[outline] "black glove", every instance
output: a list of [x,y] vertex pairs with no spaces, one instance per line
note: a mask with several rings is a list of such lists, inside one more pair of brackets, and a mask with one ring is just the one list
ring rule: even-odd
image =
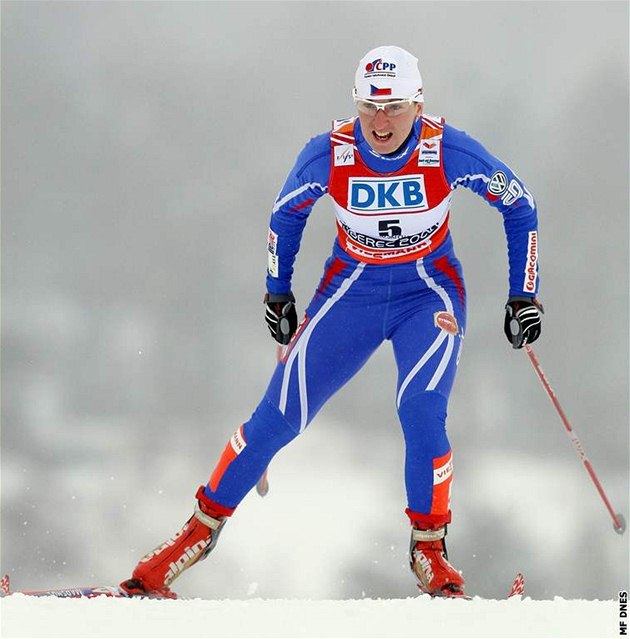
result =
[[541,315],[544,311],[543,306],[535,298],[523,297],[510,297],[505,307],[506,312],[504,324],[504,331],[508,340],[512,345],[514,349],[520,349],[526,344],[531,344],[541,335]]
[[265,319],[272,336],[277,342],[283,345],[287,345],[296,331],[298,322],[295,306],[295,299],[292,293],[284,294],[273,294],[267,293],[264,298],[264,302],[266,306]]

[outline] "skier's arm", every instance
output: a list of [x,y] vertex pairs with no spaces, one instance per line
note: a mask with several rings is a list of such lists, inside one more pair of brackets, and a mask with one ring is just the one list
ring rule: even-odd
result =
[[519,177],[505,164],[492,155],[478,142],[463,132],[445,124],[443,138],[445,175],[452,189],[462,185],[481,196],[502,214],[507,243],[509,266],[509,289],[507,303],[505,307],[504,332],[509,341],[516,350],[536,340],[540,336],[542,307],[536,299],[539,285],[538,268],[538,230],[536,205],[533,197]]
[[492,206],[500,211],[502,215],[507,242],[509,265],[509,297],[534,298],[538,291],[539,282],[538,273],[538,229],[536,204],[533,197],[519,177],[505,164],[491,154],[478,142],[464,132],[445,124],[443,138],[445,175],[452,188],[462,185],[481,196]]
[[267,292],[273,295],[289,295],[291,291],[291,283],[294,262],[299,249],[304,228],[309,215],[316,201],[327,192],[330,169],[330,148],[329,133],[313,137],[306,145],[300,154],[273,206],[269,227],[267,247],[268,251],[268,262],[266,282]]

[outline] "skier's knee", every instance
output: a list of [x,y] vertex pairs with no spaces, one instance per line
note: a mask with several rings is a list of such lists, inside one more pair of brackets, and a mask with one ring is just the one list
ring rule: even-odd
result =
[[257,407],[249,421],[244,424],[244,434],[247,441],[252,443],[263,438],[265,442],[272,447],[278,449],[287,444],[299,434],[299,425],[297,429],[276,406],[265,396]]
[[423,440],[433,440],[437,437],[446,436],[447,399],[443,394],[436,391],[426,391],[405,398],[397,410],[406,439]]

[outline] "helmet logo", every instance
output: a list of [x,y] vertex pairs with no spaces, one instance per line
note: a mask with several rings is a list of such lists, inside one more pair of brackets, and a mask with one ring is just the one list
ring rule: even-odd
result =
[[367,73],[374,72],[385,71],[394,72],[397,64],[390,62],[383,62],[382,57],[368,63],[365,68]]

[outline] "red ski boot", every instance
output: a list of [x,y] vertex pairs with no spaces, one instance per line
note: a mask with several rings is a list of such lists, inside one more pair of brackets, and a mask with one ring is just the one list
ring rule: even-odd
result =
[[460,573],[448,562],[444,539],[446,532],[446,526],[433,530],[423,530],[416,528],[412,528],[410,548],[410,566],[415,576],[420,590],[434,597],[464,597],[464,580]]
[[168,588],[172,581],[185,570],[206,557],[216,545],[219,534],[228,517],[234,510],[218,507],[204,495],[202,485],[196,495],[198,502],[193,515],[186,523],[181,530],[168,540],[143,557],[134,570],[131,578],[120,583],[120,589],[130,595],[156,595],[169,598],[178,597]]

